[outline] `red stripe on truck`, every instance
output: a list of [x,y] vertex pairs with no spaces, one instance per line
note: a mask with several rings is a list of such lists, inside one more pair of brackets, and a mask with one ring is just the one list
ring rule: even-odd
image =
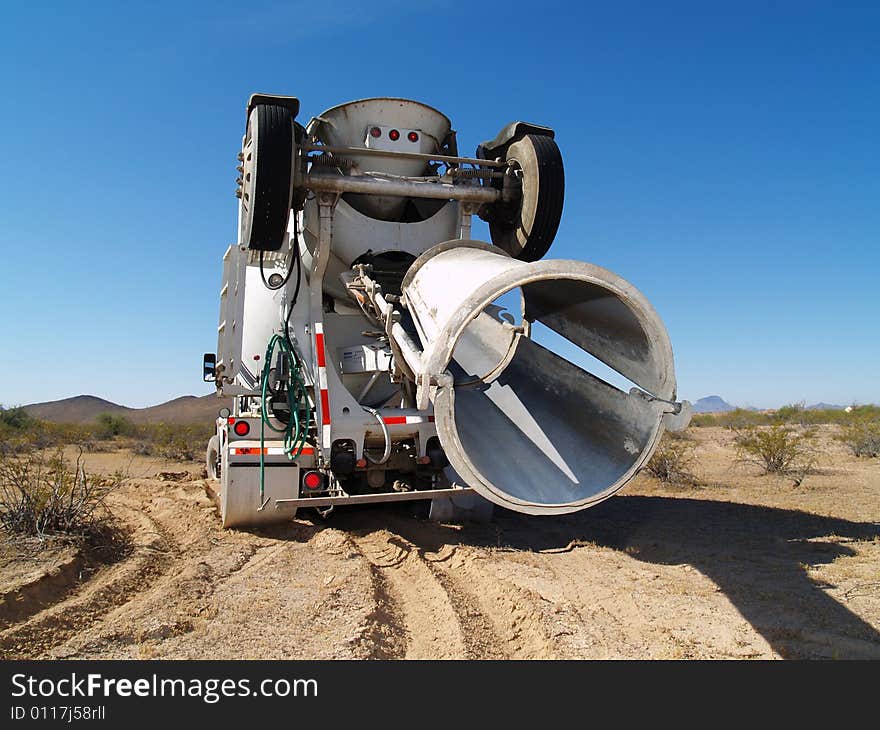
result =
[[316,351],[318,366],[323,368],[326,367],[326,360],[324,346],[324,335],[320,333],[316,333]]
[[[240,448],[233,448],[230,450],[232,455],[260,455],[261,451],[260,447],[242,447]],[[300,453],[302,454],[309,455],[314,454],[314,449],[310,447],[304,447]],[[270,450],[269,448],[263,448],[262,453],[268,455]]]

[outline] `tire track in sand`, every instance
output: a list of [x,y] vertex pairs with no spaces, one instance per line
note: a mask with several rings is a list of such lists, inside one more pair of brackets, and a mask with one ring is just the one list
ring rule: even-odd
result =
[[465,642],[461,623],[453,601],[442,584],[418,553],[418,549],[406,540],[383,528],[369,533],[351,537],[355,546],[372,566],[380,613],[386,613],[386,627],[405,631],[407,643],[403,659],[462,659],[472,657]]
[[127,504],[120,504],[129,512],[133,539],[136,545],[132,555],[106,568],[87,581],[69,598],[36,614],[26,621],[12,626],[0,633],[0,659],[20,657],[38,658],[100,620],[111,610],[126,603],[132,595],[140,591],[166,571],[172,562],[166,556],[177,554],[176,545],[165,529],[156,521],[138,509]]
[[545,607],[539,596],[512,583],[494,569],[493,552],[449,539],[448,530],[435,524],[403,519],[397,514],[390,512],[383,516],[383,522],[393,533],[396,539],[412,546],[421,545],[421,549],[413,547],[448,595],[456,610],[470,657],[484,659],[544,659],[565,657],[558,644],[546,629],[544,615]]

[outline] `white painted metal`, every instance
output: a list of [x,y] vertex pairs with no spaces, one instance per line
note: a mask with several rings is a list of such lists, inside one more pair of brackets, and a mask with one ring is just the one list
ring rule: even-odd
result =
[[[432,107],[412,100],[389,98],[372,98],[347,103],[329,109],[313,119],[307,129],[310,134],[325,144],[335,146],[364,147],[369,127],[375,125],[422,130],[418,152],[436,153],[451,129],[451,123],[447,117]],[[378,159],[369,155],[352,155],[347,158],[353,162],[358,172],[379,171],[390,176],[414,176],[426,174],[427,164],[423,161],[400,157]],[[399,216],[406,203],[405,199],[383,195],[358,196],[356,207],[378,219],[390,220]]]

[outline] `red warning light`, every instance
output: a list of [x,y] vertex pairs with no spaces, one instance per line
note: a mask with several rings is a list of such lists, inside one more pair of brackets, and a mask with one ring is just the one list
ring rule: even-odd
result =
[[413,131],[412,131],[408,133],[408,140],[413,143],[417,142],[419,140],[419,136],[417,132]]
[[318,471],[308,471],[303,478],[303,482],[306,488],[312,490],[318,489],[323,484],[323,477]]
[[370,129],[370,135],[375,138],[376,138],[380,137],[382,132],[380,128],[375,126]]
[[398,140],[400,136],[400,132],[396,129],[392,129],[389,133],[389,137],[392,141],[396,141]]
[[234,424],[233,429],[236,435],[242,437],[247,436],[250,430],[250,426],[248,422],[243,420],[239,420]]

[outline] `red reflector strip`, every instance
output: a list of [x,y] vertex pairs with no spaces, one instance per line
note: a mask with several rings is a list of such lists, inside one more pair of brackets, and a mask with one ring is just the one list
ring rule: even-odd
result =
[[322,444],[325,448],[329,448],[329,441],[330,437],[329,428],[331,421],[329,402],[329,395],[326,368],[326,360],[325,343],[322,322],[315,322],[315,338],[316,356],[318,364],[318,374],[320,394],[322,430]]
[[326,360],[324,346],[324,335],[320,332],[316,334],[316,352],[318,364],[319,367],[326,367]]
[[[229,449],[232,455],[260,455],[261,451],[260,447],[241,447]],[[269,447],[261,449],[264,455],[284,455],[284,449],[280,447]],[[299,453],[309,455],[314,454],[314,449],[310,447],[306,447]]]
[[382,418],[383,422],[388,425],[415,424],[430,422],[434,422],[435,418],[434,416],[391,416]]

